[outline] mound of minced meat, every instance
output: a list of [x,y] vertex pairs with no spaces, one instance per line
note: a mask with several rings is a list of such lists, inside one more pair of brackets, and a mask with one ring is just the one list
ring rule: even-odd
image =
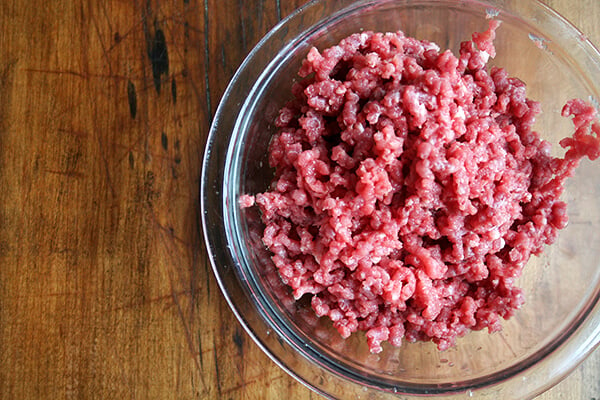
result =
[[563,159],[550,156],[550,146],[532,128],[541,105],[526,97],[525,83],[500,68],[487,69],[488,58],[496,56],[493,41],[499,23],[491,20],[489,29],[462,43],[458,57],[448,50],[441,52],[436,44],[405,36],[402,32],[390,33],[361,32],[350,36],[323,52],[311,48],[298,73],[303,79],[293,87],[294,100],[281,110],[276,121],[278,131],[270,144],[269,161],[276,175],[268,192],[240,197],[241,207],[259,206],[265,228],[263,238],[284,283],[290,287],[296,300],[308,294],[317,316],[328,316],[343,337],[365,330],[370,352],[379,353],[385,340],[398,347],[402,341],[434,341],[440,350],[446,349],[467,332],[487,328],[491,332],[501,329],[500,319],[509,317],[524,303],[522,290],[514,285],[528,259],[556,239],[558,230],[567,225],[566,204],[559,199],[564,182],[584,155],[595,160],[600,154],[599,128],[594,107],[578,99],[567,102],[562,115],[572,117],[577,132],[559,143],[567,149]]

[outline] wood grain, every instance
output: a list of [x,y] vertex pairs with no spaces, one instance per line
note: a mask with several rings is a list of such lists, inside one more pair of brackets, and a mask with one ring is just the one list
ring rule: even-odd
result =
[[[303,4],[304,0],[146,0],[93,2],[4,0],[0,5],[0,304],[0,398],[5,399],[307,399],[319,397],[278,369],[245,334],[222,298],[209,267],[199,224],[199,181],[201,157],[211,119],[228,81],[249,50],[276,22]],[[596,352],[568,378],[539,399],[600,399],[600,352]],[[577,25],[595,42],[600,44],[600,3],[596,0],[551,0],[547,1]]]

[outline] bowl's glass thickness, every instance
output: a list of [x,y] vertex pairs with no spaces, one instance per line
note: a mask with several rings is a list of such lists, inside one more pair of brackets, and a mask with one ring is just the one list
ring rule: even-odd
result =
[[546,248],[545,254],[528,262],[520,282],[526,293],[526,305],[504,324],[501,333],[474,332],[458,340],[457,347],[440,353],[432,343],[406,343],[398,349],[385,344],[383,353],[370,355],[363,335],[357,334],[343,341],[325,318],[317,319],[306,301],[295,302],[280,280],[261,239],[262,229],[257,208],[239,209],[238,201],[240,194],[265,191],[273,174],[267,163],[268,142],[274,131],[273,121],[280,107],[290,98],[291,87],[301,61],[312,45],[324,50],[349,34],[363,30],[396,31],[431,41],[457,52],[461,41],[470,39],[471,32],[485,30],[488,16],[502,20],[495,42],[498,54],[491,64],[501,66],[528,84],[528,97],[541,101],[544,110],[535,128],[554,145],[556,154],[562,154],[557,141],[573,132],[571,122],[559,115],[563,104],[572,97],[595,101],[600,97],[600,55],[584,36],[553,11],[535,0],[411,0],[314,1],[283,21],[258,44],[235,75],[217,111],[207,145],[202,174],[202,215],[206,241],[216,277],[226,298],[241,323],[262,349],[280,366],[320,394],[337,398],[410,398],[434,394],[451,398],[531,398],[558,382],[600,343],[600,184],[597,165],[585,160],[567,185],[563,198],[568,202],[570,222],[554,245]]

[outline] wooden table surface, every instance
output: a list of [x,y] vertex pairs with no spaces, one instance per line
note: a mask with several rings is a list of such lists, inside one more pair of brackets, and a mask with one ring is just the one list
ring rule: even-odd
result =
[[[220,294],[207,259],[199,222],[199,182],[201,159],[210,122],[227,82],[248,51],[277,21],[303,4],[304,0],[138,0],[128,1],[2,0],[0,8],[0,399],[307,399],[319,397],[289,377],[263,354],[238,324]],[[600,350],[596,352],[569,377],[539,399],[600,399]],[[600,0],[547,0],[557,9],[600,45]]]

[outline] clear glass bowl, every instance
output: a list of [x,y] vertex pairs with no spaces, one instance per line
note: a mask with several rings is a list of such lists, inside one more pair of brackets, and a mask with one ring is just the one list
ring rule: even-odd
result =
[[326,318],[317,319],[306,302],[295,302],[279,277],[261,240],[262,228],[256,207],[241,210],[238,205],[239,195],[264,191],[273,175],[267,163],[268,142],[274,131],[273,120],[289,96],[300,62],[312,45],[322,49],[337,43],[341,38],[361,30],[396,31],[438,43],[442,49],[449,48],[457,52],[461,41],[470,39],[472,32],[486,29],[486,17],[494,16],[503,22],[494,41],[499,55],[490,63],[505,67],[511,76],[517,76],[528,84],[528,96],[541,102],[544,110],[535,127],[559,152],[558,140],[572,133],[572,123],[559,115],[562,105],[571,98],[600,99],[600,54],[578,30],[549,8],[536,0],[407,0],[333,1],[325,0],[309,3],[276,26],[253,50],[236,73],[219,106],[209,135],[203,166],[201,197],[205,237],[214,272],[226,299],[242,325],[261,348],[283,369],[316,391],[331,398],[417,398],[436,395],[447,398],[518,399],[531,398],[555,384],[577,366],[600,342],[600,185],[597,166],[585,159],[568,183],[563,198],[568,202],[570,223],[553,246],[529,262],[519,283],[526,293],[526,305],[504,324],[502,333],[473,332],[458,340],[457,347],[440,353],[432,343],[405,343],[399,349],[385,344],[382,354],[370,354],[362,333],[343,341]]

